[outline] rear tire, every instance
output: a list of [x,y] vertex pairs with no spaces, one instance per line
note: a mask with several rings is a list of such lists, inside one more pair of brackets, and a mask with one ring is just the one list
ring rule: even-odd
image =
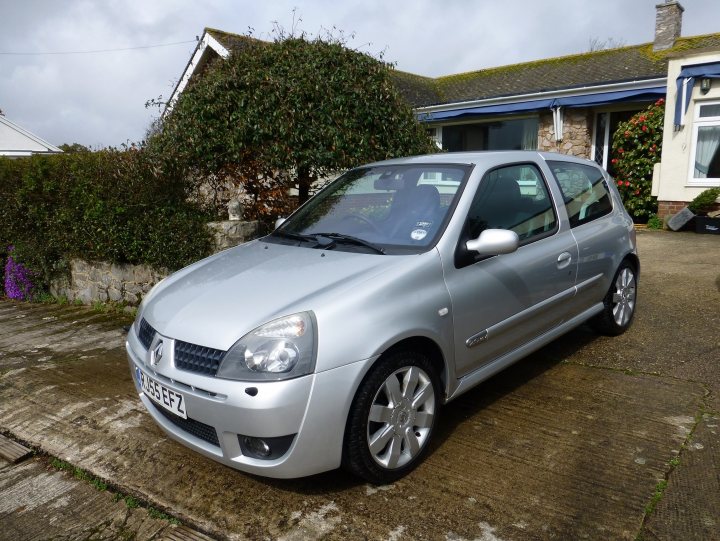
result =
[[347,422],[343,452],[343,467],[352,473],[374,484],[390,483],[404,476],[418,465],[427,452],[437,419],[441,400],[441,390],[436,370],[429,358],[421,353],[408,350],[398,350],[379,360],[362,382],[353,401]]
[[603,311],[590,320],[591,326],[599,333],[609,336],[616,336],[625,332],[631,325],[636,308],[637,290],[637,272],[635,268],[629,261],[625,260],[621,264],[614,277],[610,288],[603,301]]

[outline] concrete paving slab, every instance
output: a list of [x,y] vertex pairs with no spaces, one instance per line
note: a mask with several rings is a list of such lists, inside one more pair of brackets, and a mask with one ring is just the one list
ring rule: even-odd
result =
[[670,476],[666,493],[646,524],[644,540],[671,541],[681,539],[685,541],[703,541],[720,539],[720,415],[705,414],[688,440],[687,448]]
[[90,539],[96,540],[143,539],[156,538],[165,532],[176,528],[164,520],[151,518],[145,509],[130,509],[121,501],[113,501],[112,494],[96,490],[86,483],[76,480],[67,473],[49,468],[46,459],[36,458],[11,467],[0,468],[0,539],[11,541]]
[[[473,539],[491,535],[498,539],[634,539],[643,521],[644,508],[692,429],[706,391],[699,384],[549,361],[541,354],[535,355],[446,407],[437,443],[427,461],[407,478],[386,487],[371,487],[339,471],[295,481],[274,481],[252,477],[221,466],[167,439],[144,412],[134,392],[122,345],[122,331],[116,330],[113,346],[95,344],[94,356],[67,352],[69,347],[45,346],[54,358],[40,363],[29,360],[13,368],[0,375],[0,422],[3,429],[138,496],[215,535],[231,538],[327,539],[404,537],[414,539]],[[23,321],[15,330],[16,343],[35,348],[36,332],[25,342],[26,319],[39,316],[17,304],[4,326]],[[91,344],[97,329],[78,320],[72,340],[80,352]]]
[[[408,477],[384,488],[365,485],[339,471],[294,481],[274,481],[249,476],[209,461],[166,438],[142,409],[134,393],[123,350],[123,335],[116,321],[73,307],[42,307],[0,301],[0,428],[96,475],[221,539],[445,539],[460,540],[592,539],[713,539],[719,497],[717,424],[720,378],[714,364],[719,344],[716,331],[720,312],[719,238],[708,236],[642,233],[639,238],[643,264],[638,317],[630,333],[615,339],[600,338],[583,328],[573,332],[449,405],[443,412],[438,440],[426,462]],[[646,517],[646,508],[659,481],[669,482],[653,513]]]
[[1,459],[10,463],[16,463],[29,456],[32,452],[32,450],[12,440],[11,440],[0,434],[0,459]]

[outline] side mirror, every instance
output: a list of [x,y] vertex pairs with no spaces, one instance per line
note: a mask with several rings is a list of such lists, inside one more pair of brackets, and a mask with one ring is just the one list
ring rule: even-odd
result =
[[477,252],[486,255],[495,255],[511,253],[517,250],[519,246],[519,237],[514,231],[502,229],[487,229],[482,231],[478,238],[467,241],[466,246],[467,250]]
[[282,217],[279,217],[275,222],[275,229],[276,229],[286,221],[286,218]]

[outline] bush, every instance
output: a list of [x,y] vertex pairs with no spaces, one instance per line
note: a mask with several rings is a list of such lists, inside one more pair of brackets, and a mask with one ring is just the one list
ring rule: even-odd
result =
[[664,225],[662,219],[656,214],[651,214],[648,219],[647,226],[648,229],[657,230],[663,229]]
[[404,155],[434,152],[436,148],[393,83],[389,65],[364,53],[349,49],[332,37],[311,39],[281,35],[277,41],[269,43],[246,38],[243,46],[227,59],[212,65],[186,88],[155,134],[149,138],[147,148],[161,158],[165,166],[185,170],[201,183],[214,183],[213,190],[231,183],[243,190],[245,219],[273,219],[289,213],[296,202],[286,197],[289,188],[297,188],[298,202],[302,203],[309,197],[316,182],[339,171],[365,163]]
[[69,259],[75,257],[92,260],[149,265],[177,269],[208,254],[211,248],[211,240],[206,225],[209,217],[187,198],[187,189],[182,179],[163,174],[142,151],[103,150],[96,152],[80,152],[49,156],[36,156],[18,160],[0,159],[0,246],[9,262],[8,247],[14,245],[13,260],[27,268],[40,289],[46,288],[52,278],[65,271]]
[[657,198],[651,195],[652,176],[654,164],[660,161],[663,132],[665,99],[660,99],[645,110],[636,114],[626,122],[620,123],[612,141],[612,163],[615,169],[617,185],[627,210],[637,221],[644,220],[657,211]]
[[31,279],[32,273],[22,264],[15,261],[14,247],[10,246],[8,249],[8,254],[6,262],[4,266],[4,291],[8,298],[18,300],[30,300],[32,296],[34,285]]
[[715,205],[717,199],[720,198],[720,187],[706,189],[702,192],[691,201],[688,205],[689,210],[696,214],[706,214],[708,211],[712,210]]

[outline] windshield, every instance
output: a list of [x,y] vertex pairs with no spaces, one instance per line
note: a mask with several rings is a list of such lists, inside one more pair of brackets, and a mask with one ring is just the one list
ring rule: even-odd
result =
[[392,254],[423,252],[433,246],[444,228],[472,166],[429,164],[375,166],[351,170],[317,194],[280,226],[268,239],[278,242],[306,245],[317,248]]

